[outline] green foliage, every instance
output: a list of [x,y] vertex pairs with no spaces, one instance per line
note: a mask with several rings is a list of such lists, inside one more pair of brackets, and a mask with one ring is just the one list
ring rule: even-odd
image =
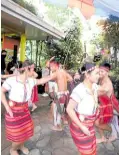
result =
[[60,40],[58,43],[54,42],[53,43],[49,45],[48,43],[47,46],[48,48],[47,53],[48,57],[57,56],[55,57],[59,58],[60,62],[65,65],[67,69],[75,69],[79,68],[81,61],[82,63],[83,56],[82,47],[80,39],[81,35],[81,24],[79,19],[77,18],[76,17],[72,24],[70,30],[67,31],[67,35],[66,35],[65,39]]
[[106,47],[104,39],[105,39],[103,34],[100,34],[92,37],[94,38],[91,40],[91,44],[95,45],[97,48],[97,49],[101,48],[99,49],[104,49]]
[[28,10],[34,14],[37,15],[37,12],[34,6],[26,1],[22,0],[11,0],[14,2],[18,4],[22,7]]
[[52,22],[56,23],[56,26],[54,27],[60,27],[60,28],[64,26],[67,30],[68,29],[65,33],[66,33],[66,35],[65,39],[62,39],[58,41],[53,40],[52,42],[51,40],[49,41],[39,42],[38,46],[38,49],[34,47],[36,47],[36,42],[34,45],[33,42],[29,43],[28,44],[29,47],[30,45],[31,55],[28,56],[35,62],[37,61],[36,65],[44,66],[47,59],[52,58],[50,57],[55,56],[60,62],[61,63],[65,65],[67,69],[77,69],[82,61],[83,57],[82,47],[80,39],[81,37],[81,24],[79,18],[75,18],[72,22],[68,27],[70,26],[70,28],[65,27],[64,24],[65,23],[69,21],[69,17],[72,17],[72,13],[73,14],[70,9],[67,9],[58,7],[48,4],[46,4],[47,8],[47,12],[46,13],[48,17]]
[[68,18],[71,17],[72,13],[70,9],[66,8],[68,9],[62,7],[58,7],[54,5],[47,3],[45,3],[46,9],[47,7],[47,12],[46,12],[48,19],[50,19],[51,22],[57,24],[55,25],[61,28],[66,21],[70,19]]
[[105,40],[108,46],[109,47],[113,47],[114,51],[115,63],[115,67],[117,67],[117,51],[119,48],[119,19],[117,20],[113,20],[116,19],[112,16],[110,16],[110,18],[106,21],[104,26],[105,34]]
[[119,21],[113,21],[111,16],[108,20],[107,18],[107,22],[106,20],[104,27],[105,33],[105,40],[106,40],[109,47],[117,47],[115,48],[119,49]]
[[119,80],[119,67],[118,67],[114,69],[110,72],[110,76],[115,79],[115,81]]
[[[100,51],[107,48],[107,46],[105,42],[105,38],[104,34],[99,34],[95,36],[94,36],[90,43],[91,43],[93,47],[92,51],[91,55],[92,53],[92,56],[93,58],[96,53],[97,49]],[[104,59],[108,59],[104,57],[106,56],[102,55],[101,60],[95,63],[98,65],[104,61],[106,60]],[[100,52],[99,54],[101,54]]]

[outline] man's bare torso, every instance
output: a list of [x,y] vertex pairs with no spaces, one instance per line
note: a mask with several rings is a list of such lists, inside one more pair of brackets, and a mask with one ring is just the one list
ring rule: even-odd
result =
[[67,88],[68,76],[70,76],[66,71],[62,69],[58,69],[56,72],[56,82],[58,86],[58,90],[59,92],[63,91],[67,91]]
[[113,92],[113,86],[111,81],[109,77],[108,76],[105,80],[101,80],[100,82],[100,86],[105,87],[103,88],[108,88],[106,89],[108,90],[106,94],[109,98],[112,94]]

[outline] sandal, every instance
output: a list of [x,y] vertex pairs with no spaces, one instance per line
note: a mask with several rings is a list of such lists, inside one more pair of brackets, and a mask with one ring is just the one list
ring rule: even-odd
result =
[[21,150],[23,154],[24,153],[26,155],[30,154],[29,153],[28,147],[27,149],[25,146],[23,146],[20,148],[20,152]]
[[19,155],[17,151],[12,149],[10,149],[10,155]]

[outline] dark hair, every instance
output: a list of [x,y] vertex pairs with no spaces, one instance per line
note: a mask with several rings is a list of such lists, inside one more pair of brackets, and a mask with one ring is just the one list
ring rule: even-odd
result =
[[[33,63],[31,61],[27,60],[23,61],[25,62],[18,61],[15,67],[19,69],[22,68],[27,67],[33,65]],[[19,73],[22,74],[25,72],[25,68],[24,70],[19,70]],[[29,68],[28,68],[29,70],[31,69]]]
[[85,78],[85,71],[88,71],[86,72],[90,74],[94,69],[95,68],[95,64],[91,63],[87,63],[83,65],[80,70],[81,72],[81,74],[80,81],[83,82]]
[[79,67],[78,72],[80,76],[81,73],[81,69]]
[[32,65],[34,63],[28,60],[26,60],[22,63],[22,67],[27,67]]
[[6,50],[2,50],[1,55],[3,53],[7,53],[7,51]]

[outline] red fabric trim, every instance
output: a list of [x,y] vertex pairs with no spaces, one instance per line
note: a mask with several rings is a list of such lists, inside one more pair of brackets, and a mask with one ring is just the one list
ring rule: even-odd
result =
[[31,99],[32,103],[35,103],[39,101],[38,93],[38,89],[36,85],[35,85],[32,90],[32,94]]
[[108,72],[109,72],[109,69],[105,67],[102,67],[101,65],[100,69],[102,69]]
[[97,155],[95,154],[96,152],[96,140],[94,127],[95,117],[93,117],[92,120],[88,119],[81,123],[84,125],[87,127],[88,127],[89,130],[91,134],[90,136],[85,135],[79,127],[73,122],[70,124],[70,131],[75,144],[76,145],[78,149],[81,154],[83,153],[83,155]]
[[111,100],[112,99],[105,95],[101,96],[99,96],[100,107],[99,105],[100,112],[99,119],[100,123],[105,124],[107,124],[111,122],[113,115],[113,105]]
[[6,113],[5,116],[5,120],[6,136],[7,140],[14,142],[19,142],[28,140],[31,136],[33,136],[34,127],[32,119],[30,115],[29,109],[28,108],[28,104],[25,104],[28,102],[23,102],[22,105],[24,106],[22,106],[18,104],[20,103],[12,101],[16,104],[15,105],[11,107],[12,113],[13,111],[13,116],[14,116],[13,118],[8,115],[10,114]]

